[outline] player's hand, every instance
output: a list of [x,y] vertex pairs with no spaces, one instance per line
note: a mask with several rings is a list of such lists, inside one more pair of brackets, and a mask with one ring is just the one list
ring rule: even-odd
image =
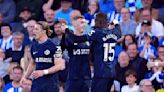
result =
[[54,64],[59,66],[60,68],[60,70],[64,70],[65,68],[65,60],[62,58],[55,58],[54,63]]
[[23,76],[20,81],[20,85],[24,84],[22,83],[27,79]]
[[36,79],[43,76],[44,74],[43,70],[35,70],[37,71],[33,71],[32,74],[32,78]]

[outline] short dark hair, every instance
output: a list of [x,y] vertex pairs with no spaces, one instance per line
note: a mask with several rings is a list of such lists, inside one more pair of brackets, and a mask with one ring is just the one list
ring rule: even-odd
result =
[[20,65],[16,65],[18,66],[13,67],[13,70],[18,69],[19,71],[20,69],[23,74],[23,69]]
[[0,29],[5,26],[7,26],[11,29],[9,30],[12,30],[12,28],[9,23],[3,23],[0,25]]
[[135,70],[131,69],[127,70],[125,73],[125,77],[127,77],[131,75],[133,75],[137,80],[137,74]]
[[139,10],[142,15],[143,11],[147,10],[150,11],[150,15],[152,15],[152,8],[148,9],[141,8],[140,10]]
[[100,12],[96,15],[95,22],[95,28],[107,28],[108,26],[108,22],[107,15],[104,13]]

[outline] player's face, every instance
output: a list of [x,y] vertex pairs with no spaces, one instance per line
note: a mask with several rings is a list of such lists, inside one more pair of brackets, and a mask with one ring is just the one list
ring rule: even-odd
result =
[[83,33],[85,30],[85,26],[86,24],[85,19],[81,18],[80,17],[77,21],[77,25],[80,32],[81,33]]
[[33,32],[34,38],[37,40],[41,39],[40,38],[43,34],[43,28],[42,30],[41,25],[37,24],[35,24]]

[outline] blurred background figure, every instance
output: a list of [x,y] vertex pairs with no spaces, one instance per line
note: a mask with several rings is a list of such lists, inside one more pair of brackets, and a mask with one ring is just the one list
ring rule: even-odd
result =
[[5,84],[3,79],[0,77],[0,92],[2,92],[3,89]]
[[23,92],[31,92],[32,80],[28,79],[25,79],[22,83],[21,85]]
[[139,84],[140,88],[139,87],[140,92],[155,92],[155,91],[152,84],[150,80],[146,79],[142,79],[144,80],[141,80]]

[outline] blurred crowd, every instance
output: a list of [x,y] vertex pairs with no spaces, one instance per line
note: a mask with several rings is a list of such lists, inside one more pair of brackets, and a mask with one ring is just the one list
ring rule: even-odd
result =
[[[62,30],[61,26],[58,21],[60,20],[66,21],[70,30],[74,31],[76,26],[81,23],[76,22],[75,17],[83,15],[85,19],[85,30],[84,34],[90,33],[95,24],[95,17],[98,12],[102,12],[107,14],[109,24],[113,25],[116,21],[120,26],[122,37],[118,41],[118,43],[115,48],[114,58],[115,68],[115,74],[114,83],[111,92],[164,92],[164,73],[163,69],[164,65],[164,6],[164,0],[0,0],[0,92],[6,92],[10,86],[19,88],[16,90],[24,90],[21,92],[30,92],[32,81],[31,79],[27,79],[20,85],[21,78],[26,71],[30,60],[30,47],[34,39],[33,31],[35,25],[37,21],[44,21],[48,23],[49,27],[48,37],[52,40],[54,44],[59,45],[62,38]],[[63,92],[64,88],[65,79],[61,81],[61,86],[60,91]],[[67,54],[65,60],[69,63],[69,58]],[[92,64],[91,65],[91,71],[93,71]]]

